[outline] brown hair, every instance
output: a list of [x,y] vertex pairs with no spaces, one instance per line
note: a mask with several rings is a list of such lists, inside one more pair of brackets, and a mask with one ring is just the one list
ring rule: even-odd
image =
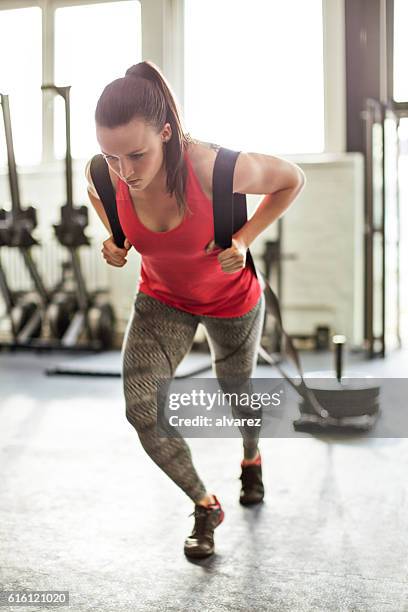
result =
[[166,123],[170,123],[172,134],[170,139],[164,146],[164,155],[167,177],[166,183],[168,193],[176,195],[179,212],[183,214],[188,207],[185,198],[185,189],[187,177],[187,171],[184,159],[184,152],[188,143],[192,140],[189,134],[184,131],[175,97],[167,81],[156,65],[150,61],[144,61],[130,67],[126,72],[125,77],[116,79],[105,87],[97,103],[95,114],[95,120],[98,126],[112,128],[126,124],[136,117],[140,117],[160,133]]

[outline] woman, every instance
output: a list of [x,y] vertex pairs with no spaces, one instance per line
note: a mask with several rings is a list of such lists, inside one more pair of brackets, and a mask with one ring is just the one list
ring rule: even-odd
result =
[[[240,153],[234,171],[233,192],[267,194],[250,220],[235,234],[230,248],[221,251],[213,241],[212,172],[218,147],[194,140],[183,130],[176,102],[168,84],[156,66],[150,62],[142,62],[128,69],[125,76],[110,83],[101,94],[95,113],[97,138],[106,161],[116,194],[119,218],[126,237],[124,249],[118,248],[111,237],[104,241],[102,252],[107,264],[118,267],[125,265],[128,250],[133,246],[142,256],[141,276],[133,314],[127,328],[123,348],[123,377],[127,419],[135,429],[144,448],[151,458],[195,503],[195,524],[192,534],[185,540],[184,551],[187,556],[204,557],[214,553],[213,530],[223,521],[224,513],[216,496],[208,491],[193,466],[190,449],[182,437],[159,437],[157,430],[157,384],[161,378],[172,378],[178,365],[191,348],[198,323],[205,326],[217,379],[224,381],[250,380],[256,361],[264,315],[264,298],[259,282],[250,266],[246,266],[246,251],[255,238],[284,212],[302,189],[304,178],[299,168],[279,158],[253,153]],[[240,503],[249,504],[262,501],[264,493],[257,431],[242,427],[244,457],[242,463]],[[87,170],[89,198],[110,234],[109,223],[91,180],[88,163]]]

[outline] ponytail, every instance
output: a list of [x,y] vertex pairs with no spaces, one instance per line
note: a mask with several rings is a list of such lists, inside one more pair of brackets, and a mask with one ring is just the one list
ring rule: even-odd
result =
[[98,126],[111,128],[129,123],[134,118],[142,118],[159,133],[166,123],[170,124],[172,132],[171,139],[164,144],[164,155],[167,179],[166,184],[168,193],[176,196],[179,212],[184,215],[187,205],[185,198],[185,191],[187,175],[184,153],[188,144],[192,140],[189,134],[184,131],[175,97],[168,83],[156,65],[149,61],[144,61],[130,67],[126,72],[125,77],[117,79],[105,87],[98,101],[95,113],[95,119]]

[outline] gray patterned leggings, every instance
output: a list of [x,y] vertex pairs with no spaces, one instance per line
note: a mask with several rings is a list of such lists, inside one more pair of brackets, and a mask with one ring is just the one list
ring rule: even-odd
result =
[[[198,323],[203,323],[210,348],[214,372],[218,379],[223,381],[222,389],[226,393],[225,382],[231,380],[232,388],[237,378],[241,381],[250,379],[256,364],[258,348],[261,337],[265,306],[263,293],[256,305],[246,314],[240,317],[222,318],[191,314],[163,303],[139,291],[136,298],[134,311],[127,328],[123,345],[123,380],[127,419],[135,429],[143,447],[152,460],[196,503],[206,495],[206,488],[194,468],[190,449],[183,437],[160,437],[157,431],[157,386],[160,380],[173,378],[176,368],[191,348]],[[240,428],[244,447],[244,457],[255,456],[259,434]],[[165,353],[160,346],[165,347]]]

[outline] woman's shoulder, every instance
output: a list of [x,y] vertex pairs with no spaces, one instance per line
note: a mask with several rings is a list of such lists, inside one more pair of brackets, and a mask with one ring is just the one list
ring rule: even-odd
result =
[[191,138],[187,146],[187,153],[191,162],[194,171],[198,179],[205,194],[212,200],[212,183],[213,171],[216,155],[221,146],[216,144],[202,141]]
[[[93,158],[91,158],[86,162],[85,169],[85,176],[87,180],[87,188],[90,193],[99,199],[99,196],[94,185],[90,170],[91,162]],[[116,192],[118,187],[118,177],[109,167],[108,169],[114,191]]]

